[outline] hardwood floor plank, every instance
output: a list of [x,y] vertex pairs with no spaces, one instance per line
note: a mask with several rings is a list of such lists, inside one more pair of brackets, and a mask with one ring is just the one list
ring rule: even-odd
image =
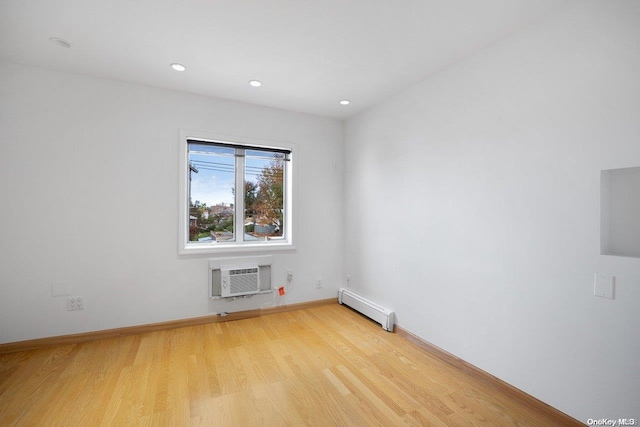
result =
[[120,410],[120,406],[125,398],[126,390],[131,380],[131,375],[128,369],[123,369],[118,376],[118,380],[107,404],[106,409],[100,424],[102,426],[108,426],[113,425]]
[[[47,414],[44,419],[50,419],[50,425],[81,425],[80,421],[83,413],[82,408],[86,401],[86,397],[85,392],[93,380],[94,375],[88,372],[84,372],[67,378],[66,384],[62,386],[60,392],[55,394],[54,399],[47,404]],[[32,424],[37,425],[41,417],[34,417]],[[68,408],[75,408],[69,412]]]
[[330,369],[326,368],[322,370],[323,373],[332,384],[338,391],[341,395],[345,396],[351,394],[351,393],[347,387],[341,382],[339,378],[336,377]]
[[396,425],[401,424],[401,416],[405,414],[397,405],[388,403],[390,401],[383,400],[365,384],[357,373],[353,372],[341,364],[334,372],[350,391],[355,396],[373,412],[378,420],[388,421],[390,425]]
[[201,416],[200,410],[202,406],[202,402],[210,399],[211,395],[209,388],[209,383],[208,379],[206,362],[204,354],[194,354],[189,356],[188,361],[188,393],[190,408],[190,414],[191,418]]
[[273,418],[273,424],[267,421],[266,425],[298,426],[305,425],[296,408],[292,403],[292,399],[288,398],[287,390],[283,382],[278,382],[276,383],[270,383],[266,388],[259,388],[256,392],[256,399],[268,400],[270,402],[271,406],[278,416]]
[[[33,413],[46,413],[46,406],[48,401],[60,388],[64,381],[60,379],[61,374],[77,351],[76,345],[67,345],[50,349],[45,352],[45,359],[39,358],[38,364],[32,370],[28,369],[17,379],[17,383],[4,392],[0,400],[0,409],[5,406],[7,410],[0,410],[0,425],[18,423],[23,419],[28,418]],[[12,405],[7,405],[2,403],[14,401],[17,403]]]

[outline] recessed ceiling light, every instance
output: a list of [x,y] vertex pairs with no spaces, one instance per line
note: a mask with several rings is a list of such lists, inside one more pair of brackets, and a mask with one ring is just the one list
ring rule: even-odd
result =
[[177,71],[185,71],[186,69],[187,68],[183,65],[178,63],[173,63],[169,65],[171,66],[171,68]]
[[69,41],[56,37],[50,37],[50,39],[49,40],[54,43],[61,47],[67,48],[71,48],[73,46],[72,45]]
[[259,87],[263,84],[260,81],[256,80],[250,80],[249,83],[251,86],[255,87]]
[[338,102],[342,105],[349,105],[351,102],[348,100],[342,100]]

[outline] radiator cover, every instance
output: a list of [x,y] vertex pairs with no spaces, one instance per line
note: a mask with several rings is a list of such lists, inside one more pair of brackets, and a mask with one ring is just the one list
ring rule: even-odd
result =
[[385,308],[345,288],[340,288],[338,291],[338,299],[339,303],[348,306],[377,322],[381,324],[383,329],[392,333],[395,319],[394,311]]

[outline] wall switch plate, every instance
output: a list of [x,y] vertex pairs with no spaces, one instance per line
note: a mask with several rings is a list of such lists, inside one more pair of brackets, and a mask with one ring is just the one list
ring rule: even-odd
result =
[[615,276],[599,273],[595,273],[594,284],[594,295],[597,296],[610,299],[614,299]]
[[70,295],[70,289],[69,282],[64,282],[60,281],[62,282],[53,282],[51,285],[51,294],[53,297],[60,296],[66,296]]

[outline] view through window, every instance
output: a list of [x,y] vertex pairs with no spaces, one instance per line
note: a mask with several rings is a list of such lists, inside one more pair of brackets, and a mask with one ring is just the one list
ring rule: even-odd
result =
[[289,150],[277,149],[188,140],[189,190],[188,243],[224,243],[265,242],[282,240],[286,229],[285,200],[286,196],[285,179]]

